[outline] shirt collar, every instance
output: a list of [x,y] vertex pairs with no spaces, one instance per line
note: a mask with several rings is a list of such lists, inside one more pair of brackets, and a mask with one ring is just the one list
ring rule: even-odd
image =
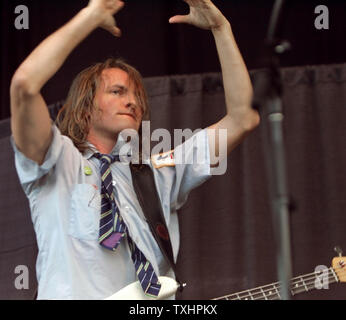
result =
[[[118,134],[118,139],[112,150],[110,154],[113,155],[125,156],[133,154],[132,153],[132,149],[130,143],[127,143],[124,138],[121,134]],[[92,143],[88,142],[87,143],[88,148],[84,151],[83,156],[85,159],[90,160],[95,153],[99,152],[99,151]]]

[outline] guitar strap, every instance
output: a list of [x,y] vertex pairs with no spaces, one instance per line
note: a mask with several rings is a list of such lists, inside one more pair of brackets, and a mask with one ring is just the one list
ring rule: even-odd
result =
[[185,285],[185,284],[181,282],[177,272],[176,264],[174,262],[172,247],[169,233],[166,224],[159,196],[156,187],[152,170],[149,165],[142,164],[138,165],[131,164],[130,165],[132,176],[133,185],[147,222],[154,237],[163,255],[175,273],[176,279],[180,286],[181,291]]

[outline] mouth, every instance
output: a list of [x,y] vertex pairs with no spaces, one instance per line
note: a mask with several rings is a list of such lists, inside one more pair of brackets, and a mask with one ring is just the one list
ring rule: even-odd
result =
[[119,113],[119,115],[123,115],[128,116],[135,120],[136,121],[137,120],[135,116],[136,115],[134,115],[131,113]]

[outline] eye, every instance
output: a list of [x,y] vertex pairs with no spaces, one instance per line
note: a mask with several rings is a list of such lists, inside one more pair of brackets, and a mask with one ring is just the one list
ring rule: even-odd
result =
[[124,94],[124,90],[125,89],[121,88],[117,87],[119,88],[115,88],[111,90],[112,93],[116,95],[120,95]]

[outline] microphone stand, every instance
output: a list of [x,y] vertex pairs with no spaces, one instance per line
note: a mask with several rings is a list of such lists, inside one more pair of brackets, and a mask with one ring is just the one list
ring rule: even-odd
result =
[[258,71],[254,76],[254,95],[253,108],[257,109],[261,115],[261,135],[266,163],[272,219],[276,244],[277,262],[277,270],[280,283],[280,298],[284,300],[290,300],[291,294],[290,282],[292,277],[292,273],[290,243],[290,225],[289,216],[290,204],[287,185],[285,158],[285,150],[283,140],[283,132],[282,123],[284,118],[282,107],[282,85],[280,77],[279,62],[278,54],[284,53],[290,46],[288,42],[280,41],[276,38],[280,19],[283,8],[284,0],[276,0],[273,9],[268,31],[263,58],[264,58],[265,68]]

